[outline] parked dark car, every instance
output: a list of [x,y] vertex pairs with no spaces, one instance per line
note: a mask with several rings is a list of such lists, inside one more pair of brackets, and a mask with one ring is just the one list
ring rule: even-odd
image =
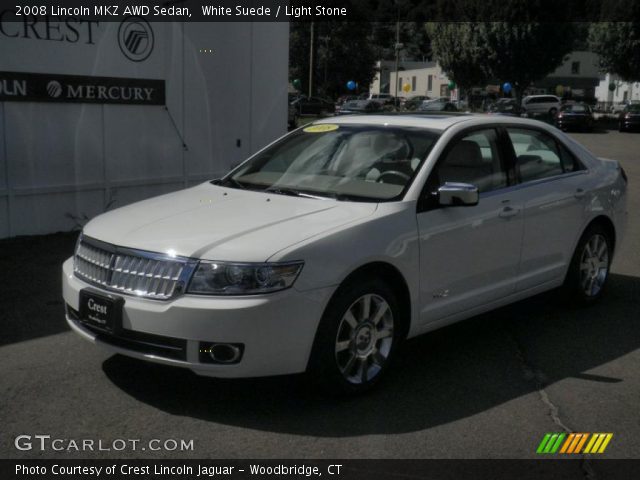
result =
[[619,132],[625,132],[640,129],[640,103],[632,103],[625,106],[625,107],[619,116]]
[[346,102],[341,108],[337,115],[362,114],[367,114],[383,112],[384,110],[383,106],[380,102],[373,100],[351,100],[353,101]]
[[297,125],[298,116],[298,112],[296,107],[293,103],[289,103],[288,108],[288,124],[289,128],[295,128]]
[[594,116],[591,107],[582,103],[578,103],[574,104],[566,104],[561,107],[555,118],[555,123],[558,128],[564,130],[574,129],[587,130],[592,130],[594,123]]
[[332,114],[335,110],[335,106],[333,102],[327,99],[313,96],[308,98],[305,96],[300,96],[290,103],[296,107],[299,116],[308,115],[315,115]]
[[492,104],[488,108],[488,113],[492,115],[513,116],[520,117],[524,112],[525,114],[525,110],[515,99],[507,98],[503,98],[498,100]]

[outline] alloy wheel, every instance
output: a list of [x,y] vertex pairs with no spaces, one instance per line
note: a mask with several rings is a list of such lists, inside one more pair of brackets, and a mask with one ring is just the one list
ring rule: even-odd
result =
[[365,294],[360,297],[346,310],[339,324],[335,344],[335,356],[338,367],[345,380],[352,384],[361,384],[366,383],[376,377],[381,371],[389,357],[394,339],[394,320],[392,311],[390,306],[384,298],[375,294]]
[[607,278],[609,267],[609,254],[607,240],[602,234],[594,234],[585,245],[582,254],[580,264],[580,284],[583,291],[586,296],[591,297],[598,295],[602,288]]

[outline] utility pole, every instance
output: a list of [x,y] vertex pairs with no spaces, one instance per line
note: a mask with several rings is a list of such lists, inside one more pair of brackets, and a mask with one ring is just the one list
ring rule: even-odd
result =
[[400,45],[399,41],[400,27],[400,20],[399,22],[400,12],[399,8],[398,6],[397,14],[396,31],[395,54],[395,91],[394,96],[396,99],[398,95],[399,77],[399,59]]
[[309,81],[308,94],[308,98],[311,98],[312,94],[313,83],[313,79],[314,45],[314,22],[311,22],[310,31],[310,43],[309,66]]

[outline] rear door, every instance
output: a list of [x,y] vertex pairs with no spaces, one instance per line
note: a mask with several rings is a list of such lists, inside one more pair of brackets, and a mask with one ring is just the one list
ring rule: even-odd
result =
[[574,246],[583,224],[586,198],[586,192],[582,187],[586,171],[577,159],[552,135],[541,129],[514,127],[505,128],[513,154],[518,184],[513,190],[513,196],[524,208],[524,230],[520,271],[517,289],[524,290],[562,279],[573,253]]

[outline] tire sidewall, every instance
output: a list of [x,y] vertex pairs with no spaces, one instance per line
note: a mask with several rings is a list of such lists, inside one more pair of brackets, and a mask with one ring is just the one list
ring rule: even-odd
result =
[[[401,312],[396,294],[387,284],[381,281],[361,279],[354,280],[339,288],[333,296],[324,312],[317,331],[309,363],[308,373],[322,386],[326,392],[341,394],[357,394],[368,390],[378,383],[385,374],[393,360],[402,336]],[[393,342],[387,360],[378,374],[373,379],[361,384],[354,384],[346,380],[340,371],[336,361],[335,352],[335,343],[340,323],[345,313],[357,299],[366,294],[374,294],[380,296],[389,304],[393,317]]]
[[[587,228],[581,237],[575,250],[565,282],[565,288],[572,298],[583,304],[590,304],[599,300],[602,296],[606,288],[610,274],[610,270],[612,259],[612,240],[608,231],[600,225],[595,224]],[[605,238],[607,246],[608,262],[607,275],[600,291],[595,295],[590,296],[585,293],[581,286],[580,271],[580,266],[585,247],[594,235],[600,235]]]

